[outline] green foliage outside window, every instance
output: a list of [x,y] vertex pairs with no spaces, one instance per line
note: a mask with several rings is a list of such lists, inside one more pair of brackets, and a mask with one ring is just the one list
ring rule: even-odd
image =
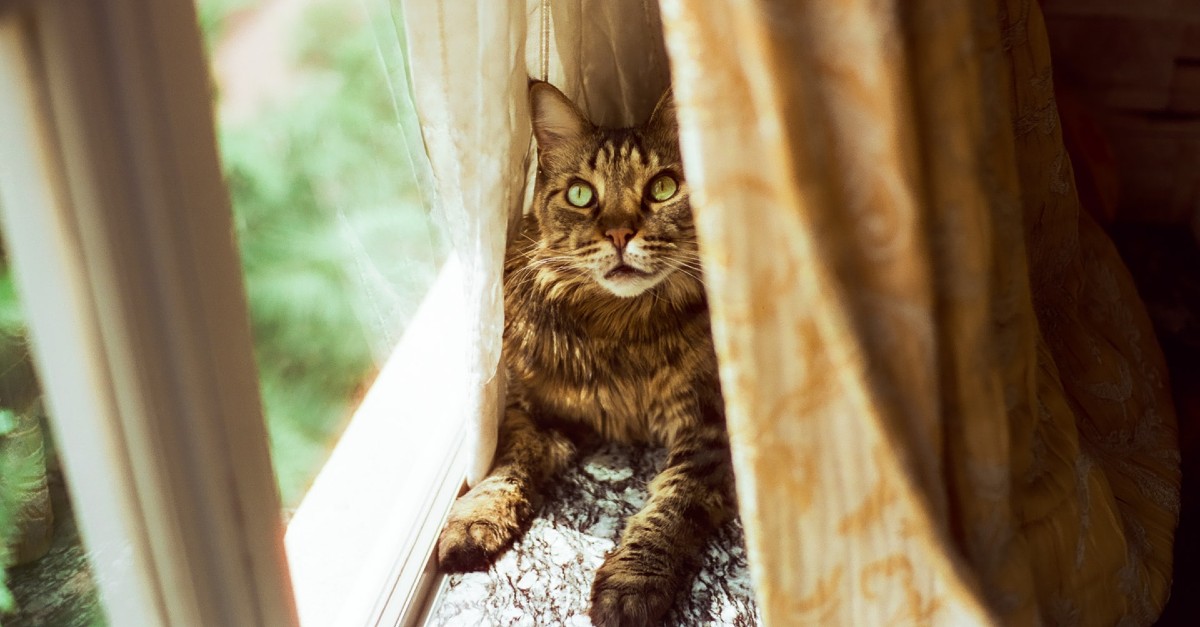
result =
[[[9,502],[8,494],[0,490],[0,615],[10,612],[14,609],[14,598],[7,585],[6,565],[11,559],[5,538],[8,534],[12,524],[12,516],[11,511],[15,505]],[[9,410],[0,408],[0,438],[4,436],[15,427],[15,415]]]
[[30,359],[24,323],[16,298],[10,268],[0,245],[0,615],[15,609],[15,600],[8,586],[6,569],[20,560],[27,560],[42,555],[48,547],[50,527],[45,440],[42,433],[39,389]]
[[405,146],[415,127],[409,107],[397,102],[387,80],[371,25],[336,2],[313,6],[295,41],[298,69],[290,96],[259,111],[251,120],[221,124],[219,144],[230,190],[249,299],[263,398],[284,505],[296,505],[332,442],[414,312],[445,252],[421,200]]
[[[16,399],[11,397],[11,392],[34,382],[18,382],[17,377],[25,374],[20,366],[27,359],[23,349],[23,324],[13,288],[10,269],[6,259],[2,241],[0,244],[0,451],[4,451],[4,446],[10,434],[17,429]],[[6,567],[11,565],[16,558],[9,544],[15,534],[14,517],[20,505],[14,490],[8,488],[9,483],[0,474],[0,616],[14,609],[14,598],[7,585]],[[18,461],[5,458],[0,460],[0,473],[4,473],[10,465],[15,465]]]

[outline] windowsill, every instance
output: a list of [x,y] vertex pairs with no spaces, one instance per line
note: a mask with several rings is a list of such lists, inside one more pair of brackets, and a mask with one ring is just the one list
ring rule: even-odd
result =
[[[665,463],[666,451],[661,449],[609,444],[589,454],[555,478],[543,506],[525,535],[487,571],[448,576],[433,605],[426,626],[487,625],[509,627],[524,625],[589,626],[590,589],[597,569],[618,540],[627,520],[645,504],[648,484]],[[709,542],[702,554],[700,572],[681,593],[663,624],[672,626],[711,625],[753,626],[760,622],[753,595],[740,521],[724,526]]]
[[461,485],[464,470],[462,390],[466,384],[462,278],[460,263],[451,255],[390,359],[388,360],[288,526],[285,541],[301,624],[314,626],[394,624],[420,608],[425,590],[433,584],[428,567],[437,532]]

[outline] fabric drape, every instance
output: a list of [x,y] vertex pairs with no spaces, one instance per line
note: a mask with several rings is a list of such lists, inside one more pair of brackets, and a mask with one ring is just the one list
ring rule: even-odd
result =
[[1029,0],[755,1],[742,2],[662,0],[662,12],[676,91],[683,149],[709,290],[744,525],[762,614],[767,624],[954,624],[1000,621],[1013,624],[1149,624],[1168,595],[1179,480],[1173,413],[1161,354],[1135,288],[1109,240],[1080,208],[1055,109],[1047,40],[1038,6]]

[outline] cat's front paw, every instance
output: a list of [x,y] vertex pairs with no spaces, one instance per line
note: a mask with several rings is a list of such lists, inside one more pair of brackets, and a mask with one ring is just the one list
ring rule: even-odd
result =
[[647,573],[653,569],[638,566],[639,557],[623,548],[619,548],[607,558],[598,571],[592,588],[590,617],[595,627],[643,627],[659,624],[675,600],[678,581],[673,577]]
[[523,529],[522,511],[529,509],[528,503],[520,501],[515,495],[501,491],[488,490],[484,483],[459,499],[452,507],[448,522],[439,537],[437,548],[439,562],[442,570],[448,572],[465,572],[486,570],[500,554],[513,544]]

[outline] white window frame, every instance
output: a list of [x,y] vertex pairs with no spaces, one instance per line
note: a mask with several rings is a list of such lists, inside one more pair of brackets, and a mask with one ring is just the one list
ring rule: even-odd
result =
[[[80,526],[109,621],[114,625],[406,625],[417,624],[440,583],[431,551],[450,504],[462,487],[464,426],[457,396],[432,393],[465,381],[466,350],[441,329],[462,329],[458,263],[447,265],[286,531],[269,455],[229,200],[217,157],[208,69],[192,0],[0,0],[0,218],[29,325],[34,352]],[[423,432],[403,431],[408,415],[422,415],[435,426]],[[337,585],[329,584],[329,573],[343,574]]]
[[469,385],[464,358],[468,351],[461,329],[465,328],[462,267],[452,255],[354,416],[289,524],[286,539],[301,621],[305,625],[416,625],[440,579],[434,567],[433,546],[454,498],[461,492],[467,459],[464,442],[464,386]]

